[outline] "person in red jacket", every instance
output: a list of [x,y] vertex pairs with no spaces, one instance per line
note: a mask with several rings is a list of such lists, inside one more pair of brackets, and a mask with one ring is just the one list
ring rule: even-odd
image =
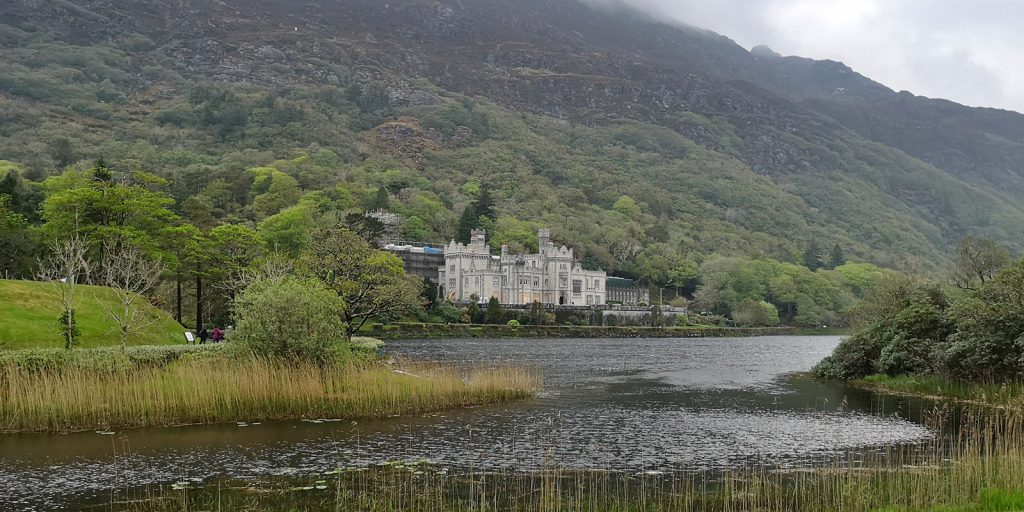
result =
[[220,343],[223,339],[223,332],[218,325],[213,330],[211,338],[214,343]]

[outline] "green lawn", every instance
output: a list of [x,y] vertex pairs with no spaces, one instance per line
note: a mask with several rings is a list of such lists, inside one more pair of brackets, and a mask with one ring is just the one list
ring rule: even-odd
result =
[[[0,349],[63,347],[63,342],[57,322],[60,315],[58,303],[51,284],[40,282],[0,280]],[[107,316],[103,303],[114,305],[118,302],[112,290],[103,287],[81,286],[76,309],[76,319],[81,333],[79,347],[96,347],[117,344],[116,323]],[[185,329],[164,312],[154,307],[149,308],[158,321],[146,328],[145,333],[128,341],[132,345],[159,345],[184,343],[183,333]]]

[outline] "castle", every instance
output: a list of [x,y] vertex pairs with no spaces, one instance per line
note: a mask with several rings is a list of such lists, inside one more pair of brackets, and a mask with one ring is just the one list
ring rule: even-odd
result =
[[539,249],[537,254],[510,254],[507,246],[502,246],[500,256],[491,255],[484,230],[473,230],[469,245],[451,241],[444,249],[445,265],[439,269],[439,281],[447,298],[457,302],[469,302],[474,294],[481,303],[493,297],[508,305],[527,305],[536,302],[543,304],[571,306],[590,306],[603,305],[607,302],[606,275],[604,271],[584,270],[574,257],[573,250],[563,246],[555,248],[548,229],[542,229],[538,231]]

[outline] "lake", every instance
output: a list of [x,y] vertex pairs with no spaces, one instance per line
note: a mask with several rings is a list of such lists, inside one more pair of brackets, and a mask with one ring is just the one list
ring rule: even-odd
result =
[[535,398],[521,402],[438,413],[422,417],[353,422],[324,420],[143,429],[125,432],[0,436],[0,499],[14,510],[48,510],[92,500],[109,500],[119,490],[161,483],[317,475],[342,467],[363,466],[392,461],[429,461],[455,470],[471,468],[475,471],[527,470],[549,467],[609,470],[628,473],[720,470],[756,464],[790,468],[831,461],[848,451],[918,443],[933,434],[919,422],[927,402],[882,396],[841,385],[819,383],[800,376],[836,347],[840,337],[777,336],[750,338],[666,339],[559,339],[390,341],[388,351],[399,358],[448,362],[455,365],[516,364],[543,371],[546,388]]

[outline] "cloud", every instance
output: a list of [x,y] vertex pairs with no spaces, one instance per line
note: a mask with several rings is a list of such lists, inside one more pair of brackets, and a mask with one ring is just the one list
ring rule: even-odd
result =
[[934,0],[927,2],[916,0],[586,0],[599,5],[627,5],[662,20],[680,22],[712,30],[729,37],[748,48],[765,43],[781,54],[843,61],[859,72],[896,90],[908,90],[916,94],[949,99],[973,106],[988,106],[1024,112],[1024,66],[1019,66],[1019,49],[1024,47],[1024,33],[1016,26],[1024,17],[1024,3],[1017,0]]

